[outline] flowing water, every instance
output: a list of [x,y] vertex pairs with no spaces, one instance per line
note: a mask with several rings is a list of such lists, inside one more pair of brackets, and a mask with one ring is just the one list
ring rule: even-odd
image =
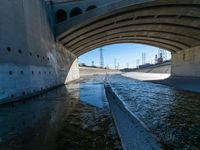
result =
[[[64,150],[77,150],[81,149],[92,150],[113,150],[122,149],[120,142],[109,108],[107,100],[104,93],[103,76],[93,76],[69,84],[39,96],[30,99],[4,105],[0,106],[0,149],[3,150]],[[200,149],[200,94],[178,90],[167,86],[134,80],[118,75],[108,76],[108,80],[116,93],[132,113],[134,113],[159,139],[166,147],[166,149],[180,149],[191,150]]]
[[109,81],[114,91],[120,98],[125,104],[131,112],[135,114],[141,121],[145,123],[148,128],[159,138],[160,142],[166,146],[166,149],[182,149],[193,150],[200,149],[200,94],[178,90],[174,88],[162,85],[145,82],[140,81],[127,78],[120,75],[113,75],[108,77],[108,81]]
[[107,149],[105,150],[122,149],[114,123],[111,116],[106,97],[105,97],[103,81],[104,77],[100,76],[92,77],[66,85],[39,96],[30,99],[4,105],[0,107],[0,150],[81,150],[94,150],[92,149],[100,150]]

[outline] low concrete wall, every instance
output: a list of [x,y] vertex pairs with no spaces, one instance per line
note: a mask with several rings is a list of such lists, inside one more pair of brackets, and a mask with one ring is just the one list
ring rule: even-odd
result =
[[121,73],[121,72],[117,70],[107,69],[94,68],[88,67],[79,67],[80,72],[80,76],[94,75],[107,74],[112,74]]
[[144,123],[140,120],[138,118],[135,114],[131,113],[120,98],[113,90],[111,86],[109,84],[105,84],[105,90],[106,94],[109,104],[119,135],[121,140],[122,146],[124,150],[133,150],[131,149],[138,150],[159,150],[163,149],[162,145],[160,144],[156,138],[150,131]]
[[172,54],[172,76],[181,76],[200,77],[200,46],[193,48],[182,51],[175,53]]

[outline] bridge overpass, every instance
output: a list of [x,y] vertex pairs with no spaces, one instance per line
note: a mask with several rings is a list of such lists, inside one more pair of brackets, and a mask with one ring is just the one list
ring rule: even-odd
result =
[[96,48],[111,44],[120,43],[139,43],[151,45],[166,49],[172,52],[172,76],[181,76],[200,77],[200,36],[200,0],[104,0],[28,0],[17,0],[13,1],[3,0],[0,3],[0,61],[0,84],[0,98],[2,103],[33,95],[55,87],[75,79],[79,78],[79,73],[77,61],[77,57]]

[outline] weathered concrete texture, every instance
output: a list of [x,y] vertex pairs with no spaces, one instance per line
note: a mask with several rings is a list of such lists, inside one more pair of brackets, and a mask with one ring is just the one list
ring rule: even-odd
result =
[[52,21],[50,14],[50,4],[49,4],[42,0],[17,0],[13,1],[3,0],[0,3],[0,50],[1,48],[0,55],[0,85],[0,98],[1,102],[9,100],[14,100],[18,97],[22,97],[51,88],[64,83],[71,65],[76,58],[76,56],[74,55],[63,46],[57,42],[55,42],[52,26],[53,26]]
[[198,46],[193,48],[192,48],[184,50],[185,51],[180,51],[172,55],[172,76],[185,76],[196,77],[200,77],[200,46]]
[[101,75],[110,74],[114,74],[121,73],[121,72],[117,70],[107,69],[96,68],[86,67],[79,67],[80,72],[80,76],[96,75]]
[[53,8],[54,8],[54,12],[56,12],[61,9],[66,11],[68,20],[74,19],[70,17],[70,14],[73,9],[77,7],[81,9],[82,13],[83,14],[87,13],[87,10],[89,6],[96,6],[96,8],[102,7],[104,5],[110,3],[118,1],[116,0],[108,0],[110,1],[106,0],[83,0],[85,1],[81,0],[75,1],[57,0],[52,0]]

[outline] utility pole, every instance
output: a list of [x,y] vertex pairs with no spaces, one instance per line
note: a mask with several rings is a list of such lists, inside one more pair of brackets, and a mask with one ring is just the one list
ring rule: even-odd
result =
[[116,58],[115,57],[114,60],[114,68],[117,69],[116,61],[117,62]]
[[127,70],[129,67],[129,63],[127,63]]
[[158,55],[155,55],[155,64],[159,63],[158,62]]
[[103,50],[104,49],[100,48],[100,67],[103,68],[104,68],[104,63]]
[[94,61],[92,61],[92,66],[94,66]]
[[145,63],[146,55],[145,53],[142,53],[142,65],[146,64]]
[[140,62],[140,60],[138,59],[136,60],[137,68],[139,68]]
[[121,68],[120,67],[120,63],[118,61],[117,69]]

